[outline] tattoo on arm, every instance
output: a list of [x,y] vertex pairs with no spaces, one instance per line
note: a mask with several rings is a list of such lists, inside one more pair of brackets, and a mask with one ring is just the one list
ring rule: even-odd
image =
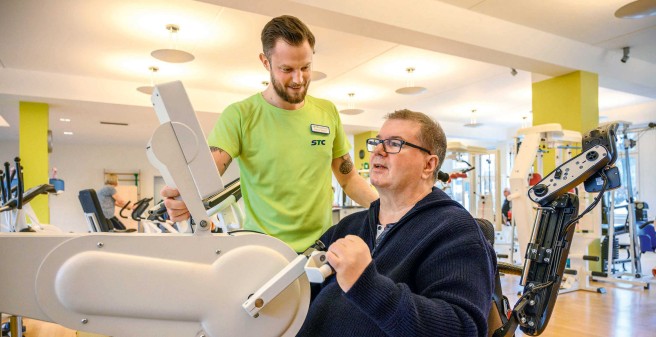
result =
[[[225,151],[218,147],[214,146],[209,146],[211,152],[215,152],[224,153]],[[228,160],[225,164],[224,162],[224,168],[223,166],[224,172],[228,169],[227,168],[230,164],[232,160],[232,157],[228,156]]]
[[342,162],[339,167],[339,169],[340,173],[345,175],[350,173],[353,169],[354,165],[351,159],[349,154],[347,154],[341,157],[342,161]]

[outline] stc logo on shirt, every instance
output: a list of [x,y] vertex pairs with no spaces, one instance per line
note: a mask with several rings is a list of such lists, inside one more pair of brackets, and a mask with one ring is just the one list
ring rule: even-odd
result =
[[327,145],[325,143],[325,140],[312,140],[311,142],[311,146],[323,145]]

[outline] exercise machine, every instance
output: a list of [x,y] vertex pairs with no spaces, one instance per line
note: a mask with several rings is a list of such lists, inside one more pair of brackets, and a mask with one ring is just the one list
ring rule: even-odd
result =
[[[54,186],[49,184],[44,184],[35,186],[25,191],[24,187],[23,170],[20,158],[16,157],[14,160],[14,167],[12,170],[9,162],[4,162],[4,170],[0,169],[0,232],[14,232],[36,234],[51,234],[62,233],[58,227],[50,225],[42,225],[29,203],[36,197],[43,194],[53,193],[57,193]],[[22,323],[22,316],[16,315],[9,315],[9,322],[2,324],[2,332],[3,336],[9,334],[14,337],[22,337],[25,329]],[[27,218],[31,220],[27,224]]]
[[[512,236],[517,236],[519,244],[520,261],[525,255],[524,249],[528,244],[531,226],[536,215],[533,205],[527,194],[530,187],[528,179],[537,173],[542,177],[542,154],[544,149],[557,147],[556,143],[575,142],[581,143],[581,135],[577,132],[563,129],[560,124],[544,124],[518,130],[517,134],[518,146],[510,177],[510,186],[511,194],[507,197],[512,203]],[[531,172],[537,156],[537,172]],[[546,143],[546,146],[541,146],[540,143]],[[511,254],[511,262],[515,259]],[[510,250],[513,255],[514,249]]]
[[[617,159],[616,138],[616,123],[593,130],[584,137],[582,144],[582,152],[559,166],[527,191],[528,198],[537,205],[536,217],[527,246],[520,282],[523,291],[508,318],[505,312],[499,312],[502,325],[494,331],[494,336],[512,336],[518,326],[526,335],[540,335],[547,325],[558,295],[574,234],[576,223],[597,205],[605,191],[617,188],[621,185],[617,168],[613,165]],[[582,183],[588,193],[597,193],[597,198],[579,215],[579,198],[568,191]]]
[[[607,234],[604,238],[605,244],[606,265],[602,267],[602,272],[592,272],[592,280],[599,281],[637,285],[641,286],[645,289],[649,289],[650,285],[654,280],[651,275],[643,273],[641,262],[641,241],[638,234],[639,226],[645,224],[646,220],[641,218],[639,225],[637,218],[646,212],[645,204],[637,202],[634,198],[633,187],[630,171],[630,158],[629,151],[637,142],[629,138],[627,134],[653,130],[656,126],[652,123],[645,128],[630,129],[630,123],[624,122],[618,122],[622,135],[622,148],[624,152],[622,163],[624,174],[627,203],[627,213],[626,224],[620,233],[629,235],[629,243],[624,247],[628,253],[627,259],[618,259],[616,242],[615,209],[615,191],[610,192],[609,205]],[[621,271],[615,267],[619,263],[630,263],[629,271],[623,270]]]
[[[2,203],[0,205],[0,232],[44,232],[57,233],[62,232],[56,226],[48,225],[42,225],[29,203],[36,197],[43,194],[53,194],[57,193],[53,185],[47,184],[43,184],[35,186],[27,190],[24,189],[23,168],[20,163],[20,157],[14,158],[14,167],[12,170],[9,162],[4,162],[4,171],[0,168],[0,199]],[[26,222],[28,217],[31,223]]]
[[475,146],[466,145],[456,141],[447,143],[447,155],[442,168],[450,174],[450,180],[444,189],[449,196],[463,205],[474,217],[486,219],[493,223],[500,224],[500,217],[495,206],[500,204],[499,189],[499,174],[498,151]]
[[[220,208],[236,199],[235,194],[224,188],[189,100],[180,81],[155,86],[152,101],[161,123],[154,133],[147,147],[148,157],[159,169],[167,184],[179,190],[193,217],[193,233],[164,234],[122,233],[68,233],[53,235],[0,234],[0,246],[4,247],[0,260],[0,274],[10,275],[0,289],[0,312],[58,323],[72,329],[116,336],[207,336],[294,336],[301,326],[308,311],[310,296],[309,282],[321,282],[330,273],[321,244],[317,243],[301,255],[276,238],[254,232],[213,233],[208,209]],[[133,287],[144,282],[148,283],[148,287]]]

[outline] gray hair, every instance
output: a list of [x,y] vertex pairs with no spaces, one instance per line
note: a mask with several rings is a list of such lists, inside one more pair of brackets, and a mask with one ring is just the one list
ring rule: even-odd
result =
[[407,109],[402,109],[386,115],[384,118],[388,120],[407,120],[417,122],[420,126],[420,130],[417,136],[423,147],[425,147],[430,150],[431,154],[437,155],[439,162],[434,172],[434,182],[436,182],[438,173],[445,159],[447,144],[446,136],[443,130],[439,124],[424,113],[412,111]]

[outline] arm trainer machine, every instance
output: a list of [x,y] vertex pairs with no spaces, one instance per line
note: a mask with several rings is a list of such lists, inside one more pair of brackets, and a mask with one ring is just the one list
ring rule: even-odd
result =
[[[523,293],[515,305],[509,318],[494,334],[495,337],[512,336],[518,326],[527,335],[540,335],[546,327],[555,304],[577,221],[596,206],[605,191],[617,188],[621,185],[618,169],[613,165],[617,158],[616,135],[617,124],[610,124],[591,131],[584,137],[581,153],[558,167],[528,191],[529,199],[538,204],[535,222],[527,249],[520,283],[524,288]],[[579,215],[579,201],[576,195],[568,192],[583,182],[587,192],[598,192],[597,196],[589,207]]]

